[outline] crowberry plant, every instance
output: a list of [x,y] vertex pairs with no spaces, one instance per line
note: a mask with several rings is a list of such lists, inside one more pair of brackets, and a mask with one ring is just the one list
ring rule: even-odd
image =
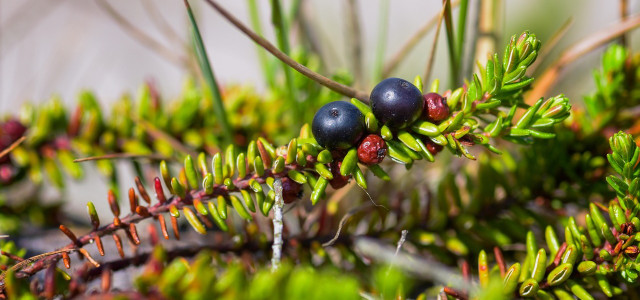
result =
[[[25,251],[12,242],[0,243],[0,298],[72,298],[76,297],[188,299],[398,299],[411,298],[470,299],[533,298],[585,299],[634,296],[639,277],[640,151],[635,139],[640,124],[630,108],[640,103],[636,87],[640,60],[618,45],[605,52],[602,72],[596,72],[597,91],[585,100],[586,112],[571,106],[566,96],[532,97],[533,67],[542,43],[529,31],[511,37],[502,53],[490,56],[464,81],[459,76],[465,52],[463,46],[467,1],[461,2],[459,31],[452,30],[450,2],[442,10],[450,51],[452,80],[444,90],[437,80],[388,78],[371,84],[372,90],[360,91],[350,86],[367,86],[361,71],[320,76],[324,61],[314,48],[290,48],[287,28],[306,25],[296,9],[285,14],[279,0],[270,3],[278,48],[246,26],[213,0],[204,1],[283,63],[283,68],[262,56],[268,90],[262,95],[245,86],[218,86],[193,14],[185,1],[202,87],[190,81],[179,100],[166,106],[153,84],[144,85],[134,103],[127,95],[114,105],[113,114],[104,113],[93,93],[81,92],[77,108],[67,110],[56,97],[46,107],[27,107],[0,126],[0,169],[0,228],[24,247],[19,227],[34,220],[59,229],[67,244],[24,260]],[[92,197],[86,204],[88,215],[84,224],[61,217],[38,201],[15,204],[24,197],[12,193],[22,185],[41,187],[47,181],[63,192],[67,181],[84,178],[83,160],[95,165],[109,184],[104,211]],[[113,158],[128,160],[137,176],[125,188]],[[116,286],[124,269],[136,272],[131,283]],[[253,24],[260,29],[257,1],[249,1]],[[373,78],[387,78],[387,67],[380,66]],[[40,198],[39,189],[32,189],[30,198]],[[99,289],[91,282],[101,280]]]

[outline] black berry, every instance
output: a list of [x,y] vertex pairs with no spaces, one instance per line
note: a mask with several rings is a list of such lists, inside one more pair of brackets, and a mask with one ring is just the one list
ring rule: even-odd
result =
[[357,107],[350,103],[342,101],[336,101],[327,104],[320,108],[315,115],[312,124],[312,132],[318,144],[325,148],[334,149],[347,149],[355,145],[362,136],[365,130],[364,116]]
[[386,155],[387,151],[386,145],[383,139],[379,135],[371,134],[365,137],[358,147],[357,151],[359,161],[364,164],[371,165],[380,163]]
[[420,90],[410,82],[399,78],[389,78],[380,82],[372,91],[370,97],[370,101],[373,113],[378,120],[390,127],[395,128],[402,128],[412,123],[419,117],[423,110],[424,104]]
[[424,114],[427,120],[435,123],[439,123],[449,117],[449,108],[445,100],[447,99],[436,93],[428,93],[423,96],[424,102]]

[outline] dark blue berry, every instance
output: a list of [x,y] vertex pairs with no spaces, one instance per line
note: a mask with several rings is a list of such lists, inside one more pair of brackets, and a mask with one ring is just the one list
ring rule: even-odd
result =
[[389,78],[380,82],[372,91],[370,96],[370,100],[372,111],[376,118],[383,123],[392,128],[403,128],[418,119],[422,112],[424,107],[424,103],[420,90],[410,82],[399,78]]
[[318,144],[326,148],[333,149],[347,149],[356,144],[365,132],[364,116],[357,107],[350,103],[342,101],[336,101],[327,104],[320,108],[315,115],[312,124],[312,132]]

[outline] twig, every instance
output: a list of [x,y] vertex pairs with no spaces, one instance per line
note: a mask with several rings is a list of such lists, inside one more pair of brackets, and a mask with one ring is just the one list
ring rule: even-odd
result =
[[591,34],[586,38],[565,50],[559,59],[551,66],[537,79],[537,83],[529,94],[525,97],[525,102],[531,105],[538,99],[546,94],[557,82],[561,71],[569,64],[598,47],[635,28],[640,26],[640,14],[636,14],[625,21],[617,23],[610,27],[601,30]]
[[[401,231],[401,236],[397,243],[395,252],[393,257],[394,261],[398,255],[404,243],[405,243],[408,232],[406,229]],[[386,273],[386,274],[388,277],[389,273],[391,270],[393,262],[391,263]]]
[[408,272],[419,278],[433,281],[440,284],[445,284],[457,288],[467,288],[467,285],[460,274],[440,262],[432,260],[428,260],[421,256],[404,253],[399,253],[396,257],[394,248],[375,239],[367,237],[361,237],[354,240],[354,247],[358,252],[367,257],[380,262],[390,264]]
[[297,71],[324,86],[336,92],[344,95],[348,97],[355,98],[368,103],[368,94],[334,81],[313,71],[289,57],[268,41],[255,33],[247,27],[239,20],[219,5],[216,1],[210,0],[204,0],[237,28],[258,44],[282,61]]
[[[115,218],[113,222],[105,225],[99,228],[81,236],[77,236],[74,241],[59,249],[62,252],[84,246],[90,243],[97,237],[103,237],[112,233],[117,244],[119,241],[118,235],[114,233],[121,229],[126,231],[131,225],[147,219],[156,218],[160,215],[168,212],[173,208],[179,210],[193,205],[193,199],[199,199],[204,203],[221,195],[226,195],[230,192],[250,189],[250,183],[254,180],[263,185],[268,177],[279,178],[287,175],[288,170],[294,170],[301,171],[305,168],[294,163],[285,165],[285,170],[279,174],[274,174],[271,169],[267,169],[262,176],[258,176],[239,178],[233,181],[233,188],[230,189],[223,184],[214,184],[212,193],[208,194],[203,190],[192,190],[183,198],[175,196],[168,199],[164,202],[159,202],[154,205],[146,207],[146,212],[142,214],[132,212],[126,216],[119,218]],[[37,261],[30,267],[21,270],[22,276],[27,277],[44,269],[51,262],[59,259],[61,255],[55,254]],[[176,235],[178,234],[175,223],[176,219],[173,216],[171,219]],[[315,163],[315,159],[309,159],[309,163]],[[117,248],[121,251],[121,245]]]
[[[384,65],[381,77],[384,78],[388,77],[398,66],[401,61],[408,56],[409,53],[432,28],[437,25],[437,23],[440,19],[441,13],[437,13],[429,19],[423,26],[418,29],[392,57],[388,62]],[[459,5],[460,0],[456,0],[451,3],[451,7],[453,8]]]
[[430,80],[430,76],[432,69],[436,51],[439,34],[441,28],[442,22],[446,9],[446,5],[445,3],[442,8],[439,15],[438,23],[434,37],[434,39],[432,45],[430,54],[427,63],[424,76],[423,79],[425,83],[429,84]]
[[0,152],[0,158],[4,157],[5,156],[21,144],[26,138],[26,136],[22,136],[17,140],[13,142],[10,146]]
[[359,212],[365,209],[365,208],[369,208],[372,206],[366,206],[362,205],[352,209],[344,215],[341,219],[336,233],[332,239],[322,244],[322,247],[329,247],[335,244],[335,243],[339,238],[342,230],[347,221],[354,215]]
[[121,27],[130,35],[144,45],[155,51],[166,58],[170,61],[182,67],[185,67],[189,65],[189,61],[187,58],[175,53],[169,48],[166,47],[138,28],[131,23],[114,9],[106,0],[96,0],[96,2],[109,16],[115,20],[117,24]]
[[122,153],[112,153],[114,154],[109,154],[98,156],[94,156],[74,159],[73,162],[82,162],[100,160],[123,159],[136,159],[138,158],[154,160],[170,160],[173,158],[158,154],[144,154]]
[[4,286],[4,280],[8,271],[16,271],[22,267],[29,264],[34,262],[42,258],[50,256],[59,254],[65,252],[70,252],[78,250],[76,249],[61,249],[59,250],[53,251],[34,256],[20,261],[16,264],[14,265],[8,270],[0,274],[0,286]]
[[274,272],[279,268],[281,259],[283,240],[282,234],[283,228],[283,210],[284,202],[282,193],[283,189],[281,179],[276,179],[273,184],[274,189],[275,193],[274,216],[273,223],[274,229],[274,239],[272,247],[273,252],[272,261],[271,271]]

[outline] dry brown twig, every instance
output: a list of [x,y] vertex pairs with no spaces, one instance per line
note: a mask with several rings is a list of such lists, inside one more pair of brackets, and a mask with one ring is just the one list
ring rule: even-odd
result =
[[445,0],[441,9],[438,20],[438,24],[436,30],[429,57],[427,63],[424,76],[424,82],[430,82],[430,77],[437,47],[437,43],[440,31],[448,0]]
[[26,138],[24,135],[17,140],[13,142],[10,146],[0,152],[0,158],[4,157],[5,156],[20,145]]

